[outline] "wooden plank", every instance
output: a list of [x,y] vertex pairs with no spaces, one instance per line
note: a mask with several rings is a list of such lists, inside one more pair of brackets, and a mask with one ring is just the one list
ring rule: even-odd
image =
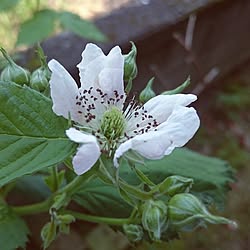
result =
[[[130,6],[110,14],[109,16],[96,20],[96,24],[106,34],[111,38],[110,42],[106,44],[99,44],[107,52],[113,45],[118,44],[123,48],[124,52],[128,51],[130,39],[134,41],[138,48],[138,61],[139,74],[134,84],[137,91],[143,88],[148,79],[155,74],[156,77],[155,84],[158,91],[173,88],[183,81],[190,74],[195,84],[206,81],[209,77],[212,78],[213,74],[207,73],[218,73],[216,79],[220,78],[245,61],[250,57],[250,34],[249,30],[250,24],[250,1],[246,0],[240,0],[236,1],[230,0],[225,1],[199,0],[193,1],[183,0],[175,1],[156,0],[147,5],[141,6]],[[75,66],[80,60],[80,55],[87,41],[74,35],[68,33],[64,33],[43,43],[45,51],[49,58],[57,58],[75,77],[79,76]],[[188,15],[195,13],[196,20],[193,35],[193,41],[191,51],[181,44],[184,39],[188,22]],[[203,90],[198,87],[195,91],[199,92]]]

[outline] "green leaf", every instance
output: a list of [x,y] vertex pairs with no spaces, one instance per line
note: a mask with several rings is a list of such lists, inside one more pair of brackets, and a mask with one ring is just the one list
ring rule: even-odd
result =
[[5,11],[7,11],[11,9],[16,6],[16,4],[20,1],[18,0],[1,0],[0,3],[0,12]]
[[119,194],[117,190],[113,185],[109,185],[103,182],[98,179],[94,179],[87,183],[83,185],[80,191],[75,194],[73,198],[77,203],[85,208],[95,214],[112,217],[125,217],[129,216],[131,211],[131,207],[122,199],[121,199]]
[[[176,149],[171,155],[167,156],[160,160],[150,161],[145,161],[145,166],[139,165],[136,166],[152,181],[157,184],[164,180],[167,177],[173,175],[178,175],[191,178],[194,180],[192,191],[204,201],[214,203],[218,208],[222,207],[226,193],[229,189],[228,183],[234,181],[232,169],[226,162],[219,159],[201,155],[190,150],[184,148],[180,149]],[[76,202],[96,215],[96,213],[106,216],[128,216],[132,208],[121,198],[117,190],[112,186],[106,184],[98,180],[91,180],[89,183],[85,184],[74,198]],[[141,183],[136,175],[126,163],[122,161],[123,164],[120,167],[120,176],[125,179],[129,183],[135,185]]]
[[21,177],[17,180],[15,184],[15,188],[12,191],[12,193],[15,192],[19,195],[21,194],[24,199],[27,197],[28,199],[32,199],[32,201],[37,202],[43,201],[43,200],[48,198],[51,193],[48,187],[45,183],[43,177],[44,179],[44,176],[40,174],[35,174],[37,175],[31,175],[33,176],[28,175]]
[[21,248],[25,248],[26,243],[28,240],[29,229],[23,220],[12,212],[7,206],[0,206],[0,242],[1,250],[13,250]]
[[75,14],[65,11],[60,13],[59,19],[63,28],[72,32],[78,35],[88,39],[100,42],[104,42],[107,41],[107,37],[91,22],[83,19],[79,16]]
[[30,174],[47,167],[58,163],[62,161],[72,153],[75,149],[75,144],[68,139],[65,134],[65,130],[67,127],[67,120],[61,117],[56,116],[52,111],[52,105],[51,100],[39,93],[25,86],[23,87],[10,82],[0,82],[0,186],[5,184],[16,178],[26,174]]
[[57,15],[56,11],[45,9],[34,13],[32,18],[28,20],[21,24],[16,45],[26,44],[27,45],[33,45],[34,43],[39,42],[50,36],[53,32],[54,30],[55,22]]

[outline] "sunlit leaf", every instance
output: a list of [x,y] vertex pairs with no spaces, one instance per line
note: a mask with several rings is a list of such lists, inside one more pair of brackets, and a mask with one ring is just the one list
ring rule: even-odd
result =
[[26,45],[32,45],[37,42],[39,42],[50,36],[53,32],[54,30],[55,22],[57,15],[56,11],[45,9],[34,13],[32,18],[28,20],[21,24],[19,35],[18,33],[17,45],[25,44]]
[[103,42],[107,40],[106,36],[91,22],[87,20],[82,19],[81,17],[75,14],[68,12],[65,11],[60,13],[60,17],[59,17],[62,27],[66,30],[68,30],[78,35],[88,39],[96,41]]
[[7,11],[11,9],[16,6],[16,4],[20,1],[18,0],[1,0],[0,3],[0,12],[3,11]]

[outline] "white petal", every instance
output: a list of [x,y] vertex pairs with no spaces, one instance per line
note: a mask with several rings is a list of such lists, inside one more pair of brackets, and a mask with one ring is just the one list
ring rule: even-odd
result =
[[74,128],[69,128],[71,129],[66,130],[66,134],[72,141],[83,144],[78,147],[76,155],[73,158],[73,164],[74,170],[76,174],[80,175],[84,173],[90,169],[93,166],[100,156],[101,152],[95,136],[82,133],[82,132]]
[[89,170],[96,162],[100,156],[101,153],[100,150],[99,146],[95,143],[86,143],[88,144],[83,144],[80,146],[79,146],[76,154],[73,158],[73,167],[76,174],[79,175],[83,174]]
[[93,44],[88,44],[82,54],[82,60],[78,66],[80,72],[81,86],[84,90],[94,86],[95,89],[100,88],[103,92],[108,94],[108,98],[114,97],[114,90],[118,91],[119,95],[124,95],[123,76],[124,59],[118,46],[114,47],[106,57],[100,48]]
[[135,137],[121,144],[116,151],[114,157],[114,165],[118,167],[118,159],[126,152],[130,149],[134,150],[143,156],[148,159],[161,159],[165,155],[169,154],[177,147],[181,147],[185,145],[193,136],[199,127],[200,121],[195,109],[179,106],[178,105],[172,113],[166,122],[157,127],[157,131],[150,131],[150,132],[135,136]]
[[198,129],[200,124],[200,121],[196,111],[194,108],[182,107],[180,106],[175,109],[166,122],[163,123],[159,126],[156,128],[160,131],[165,133],[168,138],[172,141],[172,143],[170,147],[166,149],[165,155],[169,154],[173,151],[175,147],[181,147],[185,145],[194,135]]
[[[105,68],[102,73],[103,77],[105,74],[105,81],[103,82],[101,81],[102,77],[100,77],[100,86],[107,87],[109,91],[108,95],[111,97],[114,96],[114,92],[112,91],[117,90],[120,96],[121,95],[125,95],[124,88],[123,76],[124,74],[124,58],[121,52],[121,50],[118,46],[114,46],[107,56],[105,64]],[[108,76],[110,79],[109,84],[108,84],[106,80]]]
[[78,66],[80,68],[84,68],[88,66],[88,64],[95,60],[97,58],[104,56],[103,52],[102,51],[97,45],[90,43],[88,43],[85,48],[83,52],[82,53],[82,60]]
[[115,96],[114,91],[116,90],[121,97],[122,94],[124,98],[125,96],[125,95],[123,83],[123,70],[119,69],[115,69],[107,68],[102,70],[99,76],[99,83],[100,87],[107,95],[107,99],[111,98],[115,98]]
[[196,96],[192,94],[178,94],[174,95],[159,95],[151,99],[147,102],[145,103],[144,107],[147,112],[151,115],[160,123],[164,122],[169,116],[175,108],[175,107],[180,106],[186,106],[197,100]]
[[66,134],[70,139],[71,140],[77,143],[96,143],[97,145],[97,140],[95,136],[89,134],[85,134],[82,132],[74,128],[69,128],[71,129],[66,130]]
[[82,53],[82,59],[80,63],[76,66],[79,68],[79,72],[81,83],[81,88],[87,89],[90,87],[99,88],[98,79],[98,77],[102,69],[104,68],[105,62],[106,57],[100,48],[94,44],[90,43],[88,44],[87,44],[83,52]]
[[132,145],[132,144],[131,140],[129,140],[125,142],[120,145],[115,152],[113,162],[115,167],[118,167],[119,166],[118,159],[126,152],[130,149],[131,149]]
[[[144,128],[148,126],[148,123],[154,123],[154,119],[159,124],[160,124],[166,121],[176,107],[181,106],[187,106],[198,98],[195,95],[191,94],[177,94],[175,95],[159,95],[151,99],[147,102],[139,109],[134,111],[134,113],[128,121],[126,130],[127,134],[127,135],[132,136],[134,135],[134,130],[136,130]],[[146,114],[152,116],[152,118],[143,118],[146,110]],[[138,115],[133,115],[136,113],[140,114]],[[140,126],[138,129],[138,125]]]
[[122,54],[121,50],[119,46],[114,46],[116,47],[112,48],[107,56],[106,63],[106,67],[110,68],[114,68],[122,70],[124,69],[124,58]]
[[51,97],[53,102],[53,106],[52,108],[53,110],[57,115],[65,117],[67,119],[69,118],[69,114],[70,112],[70,116],[73,121],[79,121],[79,116],[77,113],[75,102],[76,99],[75,99],[78,93],[78,88],[74,80],[71,76],[66,70],[60,63],[53,59],[48,64],[49,67],[52,72],[51,79],[50,78]]
[[138,135],[131,139],[121,144],[116,151],[114,157],[114,164],[117,168],[118,164],[117,159],[121,157],[124,153],[131,149],[134,150],[143,156],[148,159],[159,159],[163,157],[167,148],[171,145],[171,141],[167,138],[163,139],[162,135],[163,136],[161,132],[156,131],[152,131],[141,135]]

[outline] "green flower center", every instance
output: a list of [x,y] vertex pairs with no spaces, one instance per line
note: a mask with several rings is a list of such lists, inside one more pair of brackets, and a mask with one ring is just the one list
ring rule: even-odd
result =
[[101,126],[100,126],[102,134],[110,141],[117,139],[122,136],[123,133],[125,128],[125,120],[123,115],[121,111],[115,107],[110,108],[112,109],[106,111],[103,116],[101,123]]

